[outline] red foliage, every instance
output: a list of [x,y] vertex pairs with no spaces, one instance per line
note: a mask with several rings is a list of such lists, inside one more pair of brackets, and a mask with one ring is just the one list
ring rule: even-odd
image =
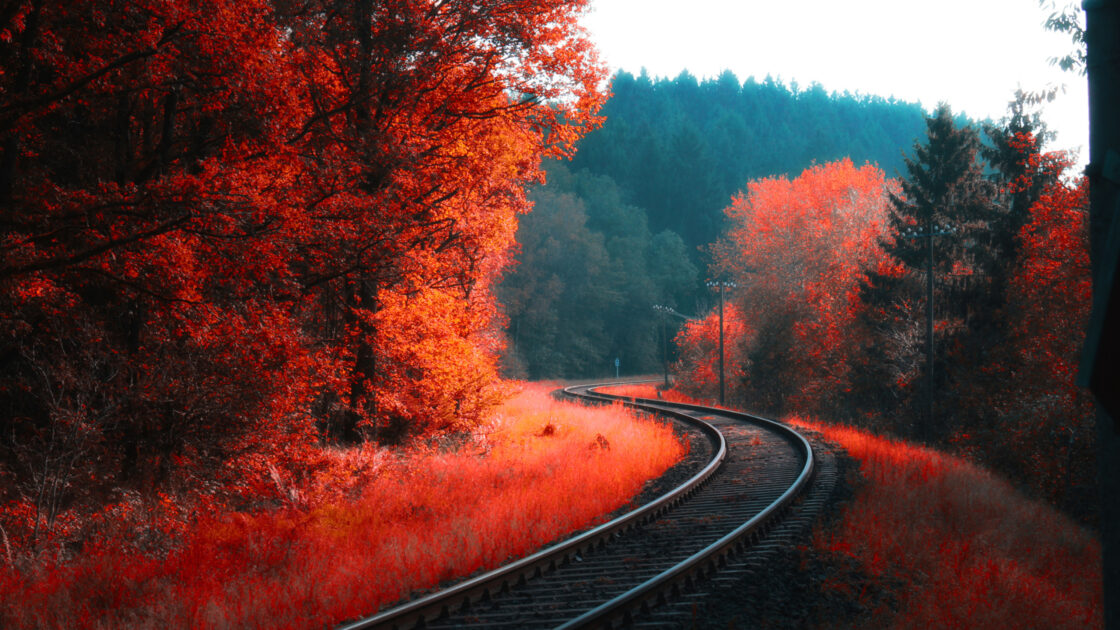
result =
[[[680,386],[688,396],[713,400],[719,397],[719,357],[720,317],[716,310],[701,319],[687,322],[676,336],[675,342],[680,351],[680,357],[674,370],[681,379]],[[746,367],[740,347],[751,333],[738,309],[734,304],[725,304],[723,316],[724,356],[724,374],[728,397],[734,398],[744,375]]]
[[[1019,253],[1009,285],[1009,324],[1012,332],[1010,342],[990,371],[1013,388],[983,393],[982,403],[1000,410],[999,425],[963,432],[955,438],[958,446],[1024,481],[1039,495],[1056,504],[1084,513],[1087,491],[1095,474],[1093,401],[1087,392],[1074,383],[1091,305],[1091,280],[1088,247],[1088,186],[1084,178],[1065,182],[1061,178],[1073,162],[1061,152],[1032,156],[1033,172],[1045,173],[1047,181],[1018,235]],[[1032,185],[1030,179],[1022,179],[1021,185]]]
[[[109,506],[99,517],[103,528],[73,561],[42,558],[36,571],[19,572],[0,561],[0,596],[7,605],[0,609],[0,625],[6,628],[83,628],[128,627],[188,628],[319,627],[370,614],[409,594],[520,557],[575,530],[588,527],[638,494],[644,483],[681,459],[687,446],[676,439],[670,426],[640,419],[619,407],[597,409],[552,401],[546,388],[534,387],[513,398],[488,418],[457,448],[414,447],[390,452],[370,445],[322,452],[310,464],[316,472],[298,483],[275,476],[276,486],[289,499],[283,508],[248,512],[212,510],[181,512],[171,502],[146,505],[138,502]],[[131,543],[146,536],[174,534],[179,543],[171,550],[154,552]],[[152,532],[158,528],[174,528],[174,532]]]
[[1094,628],[1102,625],[1100,543],[1093,534],[1044,504],[1024,498],[1013,486],[964,460],[929,449],[878,437],[849,427],[805,422],[795,418],[793,423],[822,432],[825,438],[839,444],[858,461],[864,480],[834,526],[814,532],[814,548],[854,560],[860,568],[858,583],[825,583],[847,593],[867,610],[873,602],[862,601],[870,586],[872,591],[886,591],[890,606],[877,605],[861,625],[898,628],[1004,628],[1009,619],[1024,620],[1035,628]]
[[700,400],[689,396],[675,389],[664,389],[653,384],[624,384],[598,388],[597,392],[613,395],[656,400],[660,399],[672,402],[677,402],[691,404],[710,404],[711,401]]
[[746,192],[737,196],[726,210],[731,228],[715,249],[715,267],[735,279],[740,288],[731,294],[751,330],[735,360],[744,367],[747,384],[753,396],[770,396],[769,406],[828,406],[829,395],[844,388],[855,341],[850,333],[861,305],[858,292],[868,270],[891,271],[880,243],[885,234],[889,192],[893,189],[879,169],[870,165],[856,168],[849,159],[811,167],[794,180],[778,177],[749,182]]
[[[1033,370],[1028,384],[1032,389],[1057,390],[1070,402],[1076,398],[1074,381],[1077,361],[1091,306],[1091,275],[1089,271],[1088,236],[1088,186],[1084,178],[1072,183],[1058,182],[1045,188],[1037,203],[1030,209],[1030,218],[1019,234],[1021,249],[1019,267],[1011,282],[1011,291],[1017,307],[1017,344],[1025,361],[1042,369],[1042,373]],[[1072,164],[1066,156],[1050,155],[1052,166],[1060,174]]]
[[[253,490],[279,474],[297,476],[319,438],[387,437],[476,423],[496,401],[496,316],[489,285],[507,263],[518,214],[529,209],[522,186],[541,177],[539,159],[569,152],[576,138],[596,124],[605,72],[575,20],[587,2],[485,0],[481,2],[226,0],[79,1],[14,3],[0,15],[0,204],[5,209],[0,245],[0,492],[5,540],[20,550],[40,546],[46,533],[61,534],[67,519],[140,493],[146,502],[159,490],[214,494],[225,500],[254,504]],[[81,533],[67,533],[60,542],[80,543]]]

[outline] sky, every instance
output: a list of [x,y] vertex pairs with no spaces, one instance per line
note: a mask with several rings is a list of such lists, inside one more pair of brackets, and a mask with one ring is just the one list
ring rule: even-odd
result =
[[1085,77],[1054,68],[1048,60],[1074,50],[1068,35],[1045,31],[1043,24],[1048,14],[1036,0],[942,0],[935,2],[900,0],[593,0],[583,23],[612,72],[620,69],[636,74],[644,68],[651,77],[675,78],[683,69],[703,80],[730,69],[741,80],[770,76],[804,87],[819,82],[827,91],[860,93],[917,102],[930,111],[943,101],[974,119],[1003,118],[1018,86],[1030,92],[1063,85],[1066,91],[1042,109],[1043,120],[1057,136],[1047,149],[1078,150],[1082,166],[1088,159],[1088,109]]

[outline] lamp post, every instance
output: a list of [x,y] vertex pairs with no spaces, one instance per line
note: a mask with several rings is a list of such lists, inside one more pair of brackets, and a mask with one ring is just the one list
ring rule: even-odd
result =
[[663,355],[664,379],[664,388],[668,389],[670,386],[668,366],[668,350],[667,327],[667,315],[672,309],[666,306],[659,304],[655,304],[652,308],[659,313],[662,325]]
[[668,349],[667,320],[668,316],[673,316],[678,317],[687,321],[693,321],[697,318],[684,315],[676,311],[671,307],[659,304],[652,305],[653,310],[660,314],[662,321],[663,347],[664,375],[665,388],[668,389],[670,385],[668,367]]
[[955,228],[947,226],[936,226],[933,222],[932,215],[926,219],[924,229],[908,228],[903,232],[903,236],[910,239],[926,239],[927,257],[926,274],[927,278],[926,331],[926,395],[925,416],[920,437],[928,439],[932,436],[934,417],[933,409],[934,391],[934,379],[933,375],[934,357],[933,306],[934,301],[933,244],[933,237],[952,234],[956,232]]
[[710,288],[719,288],[719,308],[719,402],[721,406],[725,404],[725,381],[724,358],[724,294],[726,289],[735,288],[738,286],[733,282],[725,281],[707,281],[706,286]]

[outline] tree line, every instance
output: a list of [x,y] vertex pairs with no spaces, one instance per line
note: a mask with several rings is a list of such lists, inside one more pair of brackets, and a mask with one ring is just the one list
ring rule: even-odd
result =
[[[739,286],[731,295],[735,313],[728,349],[730,399],[736,404],[772,415],[799,413],[862,426],[962,452],[1021,483],[1035,494],[1085,519],[1093,519],[1095,478],[1091,397],[1073,384],[1090,304],[1086,182],[1068,172],[1072,162],[1064,152],[1044,152],[1045,127],[1020,94],[1001,123],[979,128],[958,124],[946,105],[927,118],[925,136],[906,157],[906,175],[894,181],[873,165],[858,167],[846,160],[813,166],[797,176],[756,179],[725,209],[730,226],[715,248],[711,275],[732,279]],[[713,397],[717,386],[711,368],[714,312],[679,335],[681,385],[692,395]]]
[[[804,89],[769,78],[742,82],[730,71],[703,82],[685,72],[673,80],[618,72],[612,79],[612,94],[603,107],[604,126],[584,136],[570,162],[549,162],[547,182],[531,191],[535,209],[519,223],[517,264],[500,284],[499,295],[509,319],[505,373],[512,376],[542,378],[614,375],[613,359],[619,358],[621,373],[648,373],[660,370],[665,351],[664,334],[674,335],[684,319],[706,311],[713,297],[702,287],[711,247],[725,228],[724,207],[749,179],[801,171],[815,163],[849,156],[858,161],[871,161],[890,169],[904,169],[903,152],[922,134],[924,114],[919,105],[871,96],[827,93],[818,83]],[[672,308],[681,316],[659,314],[654,304]]]
[[788,86],[769,76],[760,81],[751,76],[742,81],[729,70],[715,78],[700,81],[686,71],[672,80],[618,72],[612,81],[612,96],[604,106],[605,125],[582,140],[571,167],[610,177],[629,193],[631,202],[647,211],[650,228],[656,233],[667,228],[679,234],[691,250],[714,242],[724,230],[723,210],[730,198],[750,179],[782,174],[795,175],[812,164],[845,158],[877,164],[890,175],[903,169],[902,152],[922,134],[924,111],[920,105],[874,96],[829,92],[816,82],[805,89],[795,83]]

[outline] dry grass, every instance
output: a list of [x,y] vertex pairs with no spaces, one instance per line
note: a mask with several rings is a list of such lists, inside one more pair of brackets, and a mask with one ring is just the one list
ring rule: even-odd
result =
[[63,564],[44,562],[29,572],[0,568],[0,626],[7,628],[167,628],[321,627],[366,614],[419,590],[430,588],[442,581],[494,567],[573,531],[588,527],[635,496],[645,482],[681,459],[686,448],[666,425],[636,418],[618,407],[594,409],[552,401],[544,386],[527,386],[463,444],[452,450],[431,447],[399,453],[370,448],[324,453],[331,461],[306,487],[286,489],[296,500],[289,508],[202,517],[177,548],[161,559],[125,553],[112,539],[89,545],[74,560]]
[[[1095,536],[1049,507],[1024,497],[1007,483],[961,459],[909,444],[877,437],[858,430],[793,419],[794,424],[822,432],[826,439],[841,444],[859,463],[864,482],[834,529],[815,532],[814,545],[818,550],[852,557],[872,579],[891,590],[897,606],[887,606],[873,614],[875,626],[903,628],[1083,628],[1102,626],[1100,546]],[[835,588],[849,591],[852,598],[861,599],[867,588],[851,584],[831,584]]]

